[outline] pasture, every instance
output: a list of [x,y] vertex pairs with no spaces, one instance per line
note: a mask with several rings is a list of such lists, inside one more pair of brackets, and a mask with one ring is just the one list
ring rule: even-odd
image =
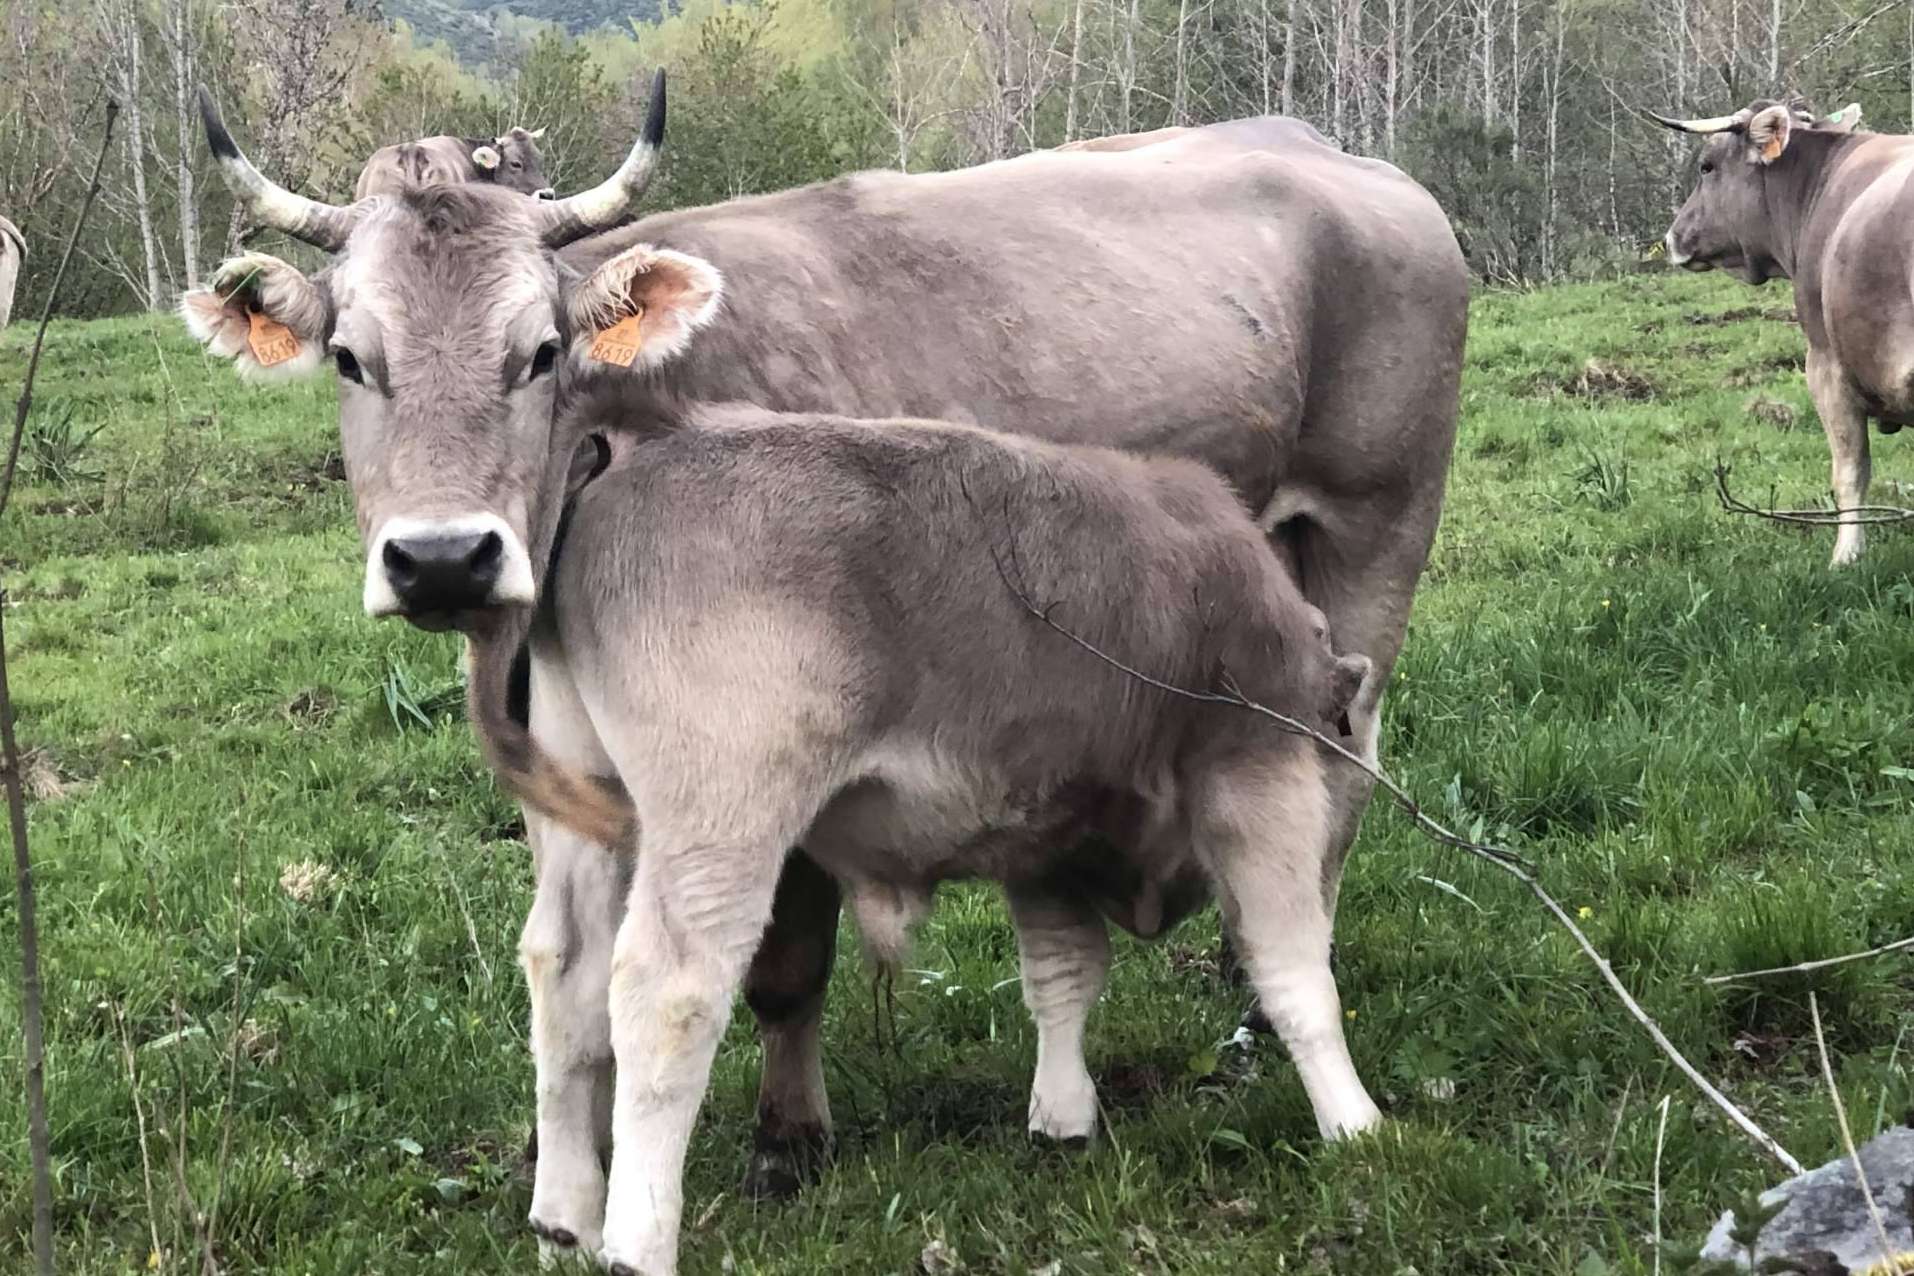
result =
[[[461,716],[457,643],[360,614],[360,551],[336,461],[331,382],[250,390],[163,316],[54,326],[22,482],[0,535],[11,602],[5,618],[24,744],[32,746],[61,1266],[64,1272],[199,1271],[208,1247],[224,1271],[325,1276],[532,1269],[524,1147],[533,1111],[524,990],[512,954],[531,886],[515,810],[483,772]],[[1808,401],[1787,293],[1702,277],[1640,277],[1477,299],[1449,506],[1385,713],[1384,761],[1441,819],[1524,852],[1682,1049],[1806,1165],[1840,1152],[1808,1025],[1807,990],[1817,989],[1857,1139],[1914,1109],[1914,969],[1904,956],[1756,984],[1706,987],[1703,976],[1839,954],[1914,933],[1914,534],[1877,533],[1859,569],[1829,573],[1830,530],[1803,534],[1721,513],[1711,488],[1718,455],[1747,499],[1807,504],[1826,489],[1827,449]],[[694,1272],[1641,1274],[1651,1270],[1657,1105],[1673,1095],[1660,1169],[1665,1232],[1697,1241],[1721,1208],[1784,1175],[1694,1095],[1520,886],[1427,840],[1381,803],[1368,816],[1342,900],[1339,975],[1355,1062],[1393,1122],[1379,1136],[1330,1149],[1274,1040],[1230,1045],[1246,996],[1217,982],[1213,913],[1151,947],[1123,940],[1088,1043],[1109,1126],[1082,1156],[1030,1147],[1022,1131],[1034,1036],[1018,996],[1014,942],[993,887],[947,889],[885,1014],[851,943],[842,945],[827,1025],[827,1070],[840,1139],[837,1163],[798,1203],[759,1207],[738,1198],[755,1101],[756,1047],[742,1008],[725,1042],[688,1171],[684,1265]],[[24,1268],[29,1196],[20,1089],[15,913],[0,907],[7,974],[0,1012],[0,1268]],[[1914,442],[1876,437],[1877,500],[1914,504]],[[31,331],[0,337],[0,387],[17,386]]]

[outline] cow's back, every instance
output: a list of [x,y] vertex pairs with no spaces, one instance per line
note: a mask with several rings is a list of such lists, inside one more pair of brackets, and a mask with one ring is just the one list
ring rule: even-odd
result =
[[1371,488],[1407,464],[1442,485],[1454,423],[1453,374],[1426,441],[1417,423],[1341,409],[1412,361],[1438,369],[1434,393],[1420,374],[1412,399],[1443,398],[1443,369],[1458,369],[1468,284],[1446,219],[1426,193],[1390,165],[1341,154],[1292,121],[1261,120],[1193,130],[1133,151],[1033,154],[944,174],[866,173],[791,192],[651,217],[573,248],[567,260],[585,270],[632,242],[649,242],[706,257],[726,273],[727,309],[670,377],[674,392],[701,400],[746,399],[782,410],[916,416],[979,422],[1063,441],[1194,456],[1218,467],[1257,508],[1304,457],[1321,457],[1325,483],[1340,481],[1346,459]]
[[1914,412],[1914,229],[1914,137],[1865,135],[1855,138],[1843,152],[1804,231],[1800,266],[1796,271],[1797,302],[1810,343],[1831,350],[1850,379],[1890,417],[1904,417]]

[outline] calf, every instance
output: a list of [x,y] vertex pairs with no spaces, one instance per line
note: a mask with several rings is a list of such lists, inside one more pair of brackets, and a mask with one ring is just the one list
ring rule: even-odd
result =
[[[1018,933],[1025,997],[1040,1034],[1029,1126],[1059,1140],[1089,1137],[1097,1112],[1081,1038],[1109,958],[1105,922],[1153,938],[1216,893],[1259,996],[1290,1052],[1326,1137],[1362,1132],[1380,1118],[1349,1060],[1329,961],[1330,921],[1320,884],[1333,826],[1320,746],[1260,718],[1159,689],[1111,662],[1177,686],[1210,689],[1229,679],[1248,697],[1331,733],[1372,668],[1366,657],[1333,655],[1324,625],[1223,480],[1197,463],[1036,442],[961,425],[698,406],[668,416],[581,420],[575,429],[603,431],[610,464],[577,495],[533,608],[485,609],[470,617],[472,717],[493,768],[533,810],[603,844],[638,849],[608,959],[615,1113],[602,1256],[611,1270],[665,1276],[675,1270],[684,1154],[733,997],[765,931],[786,851],[799,843],[847,889],[867,948],[893,962],[941,880],[982,876],[1005,884]],[[685,333],[717,304],[716,273],[697,259],[660,252],[638,274],[636,303],[660,331]],[[508,669],[529,629],[535,689],[530,731],[509,709]],[[526,517],[546,523],[556,484],[552,466]],[[1100,660],[1043,620],[1047,616],[1111,659]]]
[[491,140],[439,135],[379,148],[366,163],[355,186],[354,201],[432,185],[466,182],[489,182],[509,190],[543,199],[554,198],[536,142],[544,133],[513,126],[508,133]]

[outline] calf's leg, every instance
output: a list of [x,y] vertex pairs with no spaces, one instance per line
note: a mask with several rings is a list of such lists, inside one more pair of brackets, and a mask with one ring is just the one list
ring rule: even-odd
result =
[[613,1116],[614,1141],[602,1260],[615,1276],[674,1276],[683,1203],[682,1176],[688,1142],[735,995],[769,921],[781,860],[802,825],[785,825],[773,835],[725,833],[744,811],[673,823],[654,821],[641,801],[646,839],[613,950],[610,979],[611,1039],[617,1062]]
[[[1831,456],[1831,486],[1836,505],[1844,510],[1864,505],[1872,476],[1865,406],[1835,358],[1811,347],[1807,359],[1807,380],[1829,444]],[[1839,526],[1830,566],[1838,567],[1853,564],[1863,555],[1865,529],[1856,523]]]
[[745,999],[757,1018],[763,1049],[757,1132],[742,1191],[748,1198],[763,1200],[790,1197],[815,1175],[832,1148],[832,1123],[822,1064],[821,1032],[826,993],[834,959],[841,893],[836,881],[800,849],[787,857],[778,883],[769,926],[745,976]]
[[1215,878],[1224,917],[1264,1012],[1290,1054],[1312,1104],[1320,1132],[1327,1138],[1344,1137],[1370,1129],[1381,1117],[1356,1073],[1343,1034],[1341,1008],[1329,962],[1331,922],[1321,887],[1323,862],[1331,841],[1331,804],[1316,746],[1285,741],[1270,750],[1215,766],[1199,786],[1193,831],[1197,849]]
[[1019,947],[1024,1001],[1034,1019],[1038,1035],[1036,1070],[1029,1103],[1028,1126],[1030,1133],[1065,1143],[1086,1143],[1096,1132],[1098,1109],[1094,1084],[1085,1066],[1083,1044],[1088,1013],[1104,988],[1110,957],[1107,929],[1102,917],[1085,903],[1035,888],[1011,887],[1007,893]]

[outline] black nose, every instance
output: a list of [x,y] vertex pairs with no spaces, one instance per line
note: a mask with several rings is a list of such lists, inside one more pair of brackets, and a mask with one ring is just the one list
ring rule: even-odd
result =
[[389,584],[407,614],[465,611],[486,606],[501,572],[503,553],[502,539],[493,530],[468,534],[387,540],[381,556]]

